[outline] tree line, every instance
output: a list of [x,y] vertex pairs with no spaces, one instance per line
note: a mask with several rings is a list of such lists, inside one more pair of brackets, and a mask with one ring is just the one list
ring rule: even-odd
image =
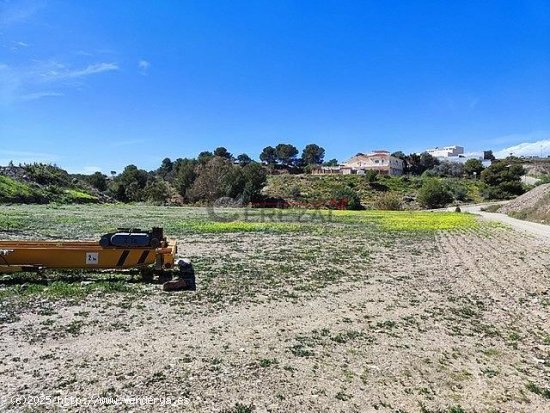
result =
[[[212,151],[203,151],[195,158],[179,158],[173,161],[169,158],[165,158],[158,169],[149,172],[132,165],[127,165],[120,174],[114,173],[110,179],[99,172],[85,178],[89,183],[101,191],[105,191],[117,200],[124,202],[146,201],[162,203],[169,199],[181,203],[209,203],[223,197],[229,197],[240,200],[244,203],[262,201],[261,191],[267,182],[267,175],[279,168],[287,169],[297,173],[307,171],[309,167],[324,164],[338,164],[336,159],[324,162],[325,149],[315,144],[310,144],[305,147],[300,156],[297,147],[288,144],[264,147],[259,157],[261,162],[255,162],[248,154],[233,155],[224,147],[219,147]],[[479,159],[471,159],[463,163],[441,161],[426,152],[419,154],[413,153],[406,155],[401,152],[395,152],[391,155],[404,161],[405,175],[427,178],[453,178],[468,177],[478,179],[486,185],[484,194],[486,198],[499,199],[506,198],[523,193],[523,187],[520,180],[524,170],[517,162],[510,165],[505,161],[494,162],[489,168],[485,168]],[[368,171],[364,179],[374,182],[380,178],[375,171]],[[448,200],[450,195],[438,193],[439,199]],[[349,194],[350,205],[357,204],[356,200]],[[431,184],[430,191],[435,192],[440,188]]]
[[[87,182],[102,192],[106,191],[115,199],[124,202],[149,201],[154,202],[163,202],[167,199],[175,198],[184,203],[212,202],[222,197],[228,197],[239,199],[244,203],[260,201],[261,191],[266,184],[267,174],[281,168],[291,169],[293,173],[303,172],[308,166],[319,165],[324,162],[325,149],[315,144],[306,145],[300,157],[298,149],[292,144],[279,144],[274,147],[265,147],[260,155],[261,164],[245,153],[235,156],[224,147],[219,147],[212,151],[201,151],[196,158],[179,158],[173,161],[169,158],[163,159],[159,168],[153,171],[146,171],[132,164],[125,167],[121,173],[111,172],[111,178],[99,172],[86,177]],[[337,164],[337,159],[332,159],[329,164]]]
[[[111,170],[111,177],[99,172],[89,175],[70,175],[65,171],[53,165],[31,164],[24,166],[26,173],[35,182],[46,187],[78,187],[78,182],[84,181],[101,193],[122,202],[187,203],[211,203],[222,197],[229,197],[240,200],[244,203],[263,201],[262,190],[266,186],[268,174],[285,170],[291,173],[302,173],[317,165],[338,165],[336,158],[325,162],[325,149],[315,144],[306,145],[300,153],[291,143],[265,147],[259,157],[259,163],[245,153],[235,156],[224,147],[201,152],[194,158],[163,159],[159,167],[151,171],[143,170],[132,164],[127,166],[119,174]],[[463,164],[438,160],[426,152],[419,154],[413,153],[406,155],[402,152],[395,152],[391,155],[403,160],[406,176],[421,176],[423,181],[435,182],[439,178],[457,178],[468,177],[480,180],[484,187],[483,195],[490,200],[508,198],[522,193],[524,189],[520,179],[524,172],[520,160],[511,158],[494,162],[486,169],[479,159],[471,159]],[[353,195],[354,188],[340,188],[336,195],[347,198],[350,206],[360,204]],[[376,171],[368,171],[363,178],[376,190],[376,181],[382,179]],[[448,194],[443,194],[441,200],[449,200]],[[439,187],[432,185],[430,191],[435,192]]]

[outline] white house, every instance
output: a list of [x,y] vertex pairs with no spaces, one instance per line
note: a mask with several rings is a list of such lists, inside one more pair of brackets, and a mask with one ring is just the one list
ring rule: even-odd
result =
[[403,174],[403,169],[404,165],[401,159],[391,156],[389,151],[381,150],[377,150],[367,154],[357,154],[342,165],[335,167],[326,167],[320,166],[312,171],[313,174],[363,174],[367,171],[372,170],[384,175],[398,176]]
[[442,162],[449,162],[464,163],[471,159],[477,159],[482,161],[483,166],[487,167],[491,164],[491,160],[484,160],[482,154],[473,153],[465,154],[464,147],[455,145],[439,148],[439,147],[428,149],[425,151]]
[[403,174],[403,162],[401,159],[391,156],[389,151],[383,150],[376,150],[368,154],[358,154],[347,161],[344,165],[345,168],[349,168],[356,173],[361,173],[369,170],[373,170],[386,175],[397,176]]
[[453,146],[448,146],[440,148],[438,147],[428,149],[425,151],[434,157],[438,158],[457,157],[464,154],[464,147],[456,145],[451,145]]

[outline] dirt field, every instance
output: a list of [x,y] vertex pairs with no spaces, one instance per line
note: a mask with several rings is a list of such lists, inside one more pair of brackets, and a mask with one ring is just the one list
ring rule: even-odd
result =
[[481,222],[466,214],[432,214],[312,213],[303,215],[290,211],[268,215],[265,211],[220,213],[238,220],[232,223],[214,223],[205,210],[184,208],[126,207],[1,207],[0,238],[92,238],[114,226],[161,224],[178,238],[183,255],[192,259],[197,274],[197,292],[163,293],[158,286],[122,282],[78,282],[57,282],[45,287],[29,283],[23,287],[0,286],[0,407],[7,411],[84,411],[353,412],[550,412],[550,244],[542,239],[519,235],[507,227]]

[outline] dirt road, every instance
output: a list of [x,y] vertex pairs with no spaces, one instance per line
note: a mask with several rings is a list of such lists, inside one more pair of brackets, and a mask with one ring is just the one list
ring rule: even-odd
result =
[[483,219],[501,222],[510,226],[517,230],[528,233],[547,240],[550,241],[550,226],[548,225],[531,222],[517,219],[501,213],[484,212],[480,209],[491,204],[479,204],[477,205],[465,206],[461,207],[463,212],[468,212],[480,215]]

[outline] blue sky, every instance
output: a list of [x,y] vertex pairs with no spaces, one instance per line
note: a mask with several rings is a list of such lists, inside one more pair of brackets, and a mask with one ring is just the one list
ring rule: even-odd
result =
[[36,160],[54,162],[73,171],[118,170],[130,162],[147,169],[156,168],[163,157],[194,157],[198,152],[224,146],[236,154],[245,152],[256,158],[263,147],[286,141],[300,147],[314,142],[326,148],[327,156],[344,160],[355,153],[377,149],[419,151],[432,146],[462,144],[468,152],[486,149],[501,150],[530,141],[529,150],[550,155],[550,4],[547,0],[497,1],[260,1],[121,1],[0,0],[0,163]]

